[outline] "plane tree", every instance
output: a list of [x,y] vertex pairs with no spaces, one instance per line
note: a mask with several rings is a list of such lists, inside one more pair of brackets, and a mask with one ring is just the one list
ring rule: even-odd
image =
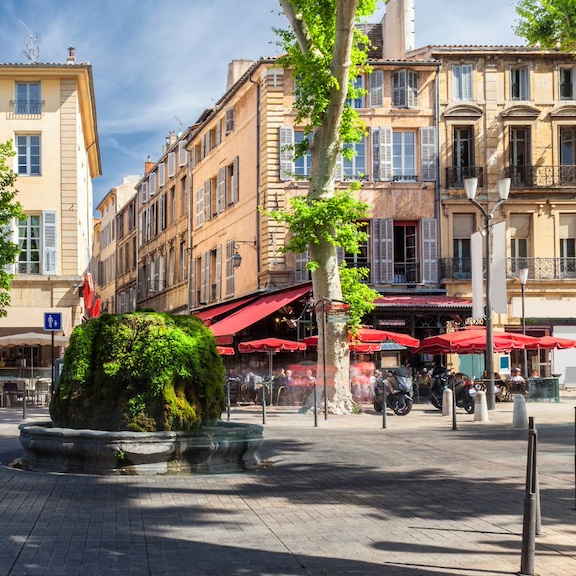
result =
[[545,49],[559,49],[563,51],[571,51],[576,50],[576,2],[572,0],[520,0],[516,6],[516,11],[520,18],[514,29],[517,35],[525,38],[530,45],[538,45]]

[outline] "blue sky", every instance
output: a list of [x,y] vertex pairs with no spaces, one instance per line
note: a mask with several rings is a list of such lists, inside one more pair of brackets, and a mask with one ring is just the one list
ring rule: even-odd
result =
[[[218,100],[225,91],[228,62],[234,59],[256,59],[277,54],[276,39],[271,27],[286,27],[277,0],[114,0],[0,0],[0,62],[27,62],[24,53],[30,35],[19,19],[34,33],[40,35],[40,62],[66,62],[68,45],[76,47],[76,62],[90,62],[93,68],[103,175],[94,181],[94,207],[108,190],[121,182],[124,175],[142,173],[147,155],[156,162],[168,131],[192,124],[203,110]],[[416,47],[431,44],[481,44],[485,45],[524,44],[511,31],[517,15],[511,0],[484,0],[480,2],[457,0],[416,0]],[[373,21],[379,20],[385,9],[382,0]]]

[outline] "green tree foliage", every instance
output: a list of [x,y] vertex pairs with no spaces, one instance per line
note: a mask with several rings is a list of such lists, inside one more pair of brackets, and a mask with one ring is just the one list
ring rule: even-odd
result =
[[11,241],[11,223],[13,219],[24,218],[21,204],[15,200],[18,191],[14,187],[17,175],[8,165],[8,159],[15,155],[11,141],[0,143],[0,317],[6,316],[8,307],[10,303],[10,283],[13,275],[6,271],[6,266],[14,263],[19,253],[19,245]]
[[124,314],[104,315],[78,326],[73,332],[64,357],[63,369],[58,388],[50,405],[50,413],[55,426],[106,430],[160,431],[165,430],[191,430],[217,421],[225,407],[224,392],[224,367],[217,351],[213,334],[195,317],[142,312]]
[[520,18],[515,29],[515,33],[525,38],[531,46],[538,45],[545,49],[553,49],[557,48],[563,51],[571,51],[576,50],[576,2],[572,0],[520,0],[516,6],[516,10]]

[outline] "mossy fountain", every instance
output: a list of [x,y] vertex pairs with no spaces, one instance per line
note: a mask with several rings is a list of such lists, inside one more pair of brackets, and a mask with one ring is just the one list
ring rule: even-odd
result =
[[151,312],[135,312],[116,315],[107,314],[78,326],[73,332],[64,359],[58,386],[50,404],[51,421],[20,425],[20,440],[25,452],[19,465],[26,470],[96,474],[137,474],[219,473],[255,469],[260,466],[258,450],[262,443],[262,427],[218,421],[225,407],[224,370],[212,333],[195,317],[170,315]]

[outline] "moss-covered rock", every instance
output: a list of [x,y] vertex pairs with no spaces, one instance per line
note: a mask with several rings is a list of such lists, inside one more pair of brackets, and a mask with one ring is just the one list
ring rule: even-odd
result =
[[136,312],[127,314],[111,315],[107,314],[78,326],[72,333],[65,355],[59,385],[50,405],[50,414],[55,426],[80,429],[149,431],[192,430],[217,421],[225,407],[224,382],[224,368],[212,334],[197,318],[147,312]]

